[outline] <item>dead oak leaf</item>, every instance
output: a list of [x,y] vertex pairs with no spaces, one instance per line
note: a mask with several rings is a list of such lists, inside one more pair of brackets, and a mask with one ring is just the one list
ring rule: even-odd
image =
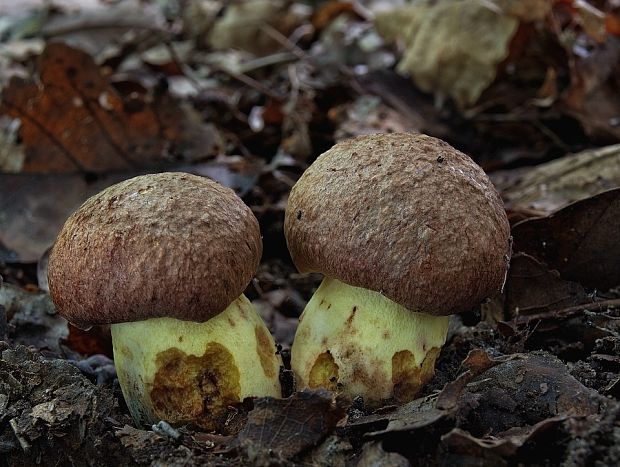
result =
[[298,454],[311,447],[315,446],[332,432],[346,417],[346,404],[344,400],[337,398],[328,391],[321,389],[316,391],[305,390],[297,393],[286,399],[264,398],[257,399],[254,403],[254,409],[249,413],[247,425],[239,434],[235,444],[242,446],[252,445],[258,449],[273,452],[285,458],[289,458]]
[[495,79],[498,67],[510,54],[510,45],[521,23],[543,19],[550,7],[549,3],[539,0],[530,0],[526,2],[517,2],[510,0],[501,0],[482,2],[474,0],[464,0],[457,2],[440,2],[422,1],[376,15],[375,23],[378,32],[388,40],[400,39],[405,45],[402,58],[396,69],[401,75],[409,75],[421,90],[453,98],[460,108],[466,108],[476,103],[482,93]]
[[89,54],[62,43],[49,44],[38,59],[38,81],[14,77],[3,91],[0,111],[21,121],[20,135],[26,151],[21,172],[76,172],[97,173],[160,164],[172,158],[177,151],[184,151],[186,157],[194,149],[208,154],[209,144],[204,138],[194,141],[200,124],[190,118],[167,94],[152,96],[135,92],[123,97],[111,84]]
[[556,269],[564,279],[580,283],[586,287],[605,290],[620,283],[620,271],[618,267],[620,260],[620,246],[617,240],[620,234],[620,189],[613,189],[574,203],[546,217],[525,220],[515,225],[512,230],[514,241],[513,251],[526,253],[547,264],[551,268]]
[[510,268],[504,289],[504,308],[509,316],[527,315],[561,309],[590,302],[591,298],[579,283],[564,280],[556,270],[549,270],[547,265],[524,253],[519,252],[512,256]]
[[494,455],[504,457],[514,456],[518,451],[522,447],[527,443],[535,440],[543,434],[551,430],[558,429],[560,424],[568,417],[564,416],[554,416],[541,421],[532,426],[520,427],[516,427],[496,437],[491,436],[487,437],[478,438],[459,428],[455,428],[441,438],[442,443],[450,452],[476,458],[481,458],[492,457]]

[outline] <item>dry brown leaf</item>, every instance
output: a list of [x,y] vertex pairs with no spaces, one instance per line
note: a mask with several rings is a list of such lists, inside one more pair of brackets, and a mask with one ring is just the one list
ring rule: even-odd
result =
[[508,208],[515,211],[527,212],[532,210],[542,213],[550,213],[572,202],[587,198],[606,190],[620,186],[620,144],[588,150],[575,154],[571,154],[555,160],[529,168],[512,171],[497,172],[491,175],[492,180],[500,192]]
[[397,68],[400,74],[410,75],[418,87],[427,92],[433,92],[439,95],[452,97],[462,109],[474,104],[483,92],[495,79],[498,65],[508,57],[510,44],[520,23],[542,20],[550,10],[550,2],[543,0],[497,0],[493,1],[461,0],[452,2],[435,2],[425,1],[377,15],[376,26],[379,32],[388,39],[401,39],[405,44],[403,56]]
[[518,253],[512,256],[509,272],[504,290],[504,309],[510,317],[518,315],[538,313],[561,309],[580,304],[592,302],[580,284],[562,279],[557,271],[550,271],[545,264],[524,253]]
[[379,97],[366,95],[357,98],[355,101],[340,105],[329,110],[328,116],[337,128],[335,132],[335,140],[339,141],[361,135],[380,133],[416,132],[418,129],[413,127],[408,120],[408,119],[395,110],[383,103]]
[[550,268],[558,270],[564,279],[578,282],[587,287],[604,290],[620,284],[620,241],[620,189],[613,189],[584,200],[576,202],[546,217],[526,220],[515,225],[512,230],[515,252],[524,252],[548,264]]
[[294,456],[311,447],[315,446],[327,436],[346,418],[346,401],[334,397],[328,390],[321,389],[317,391],[304,390],[286,399],[260,398],[255,401],[255,407],[249,414],[247,424],[237,437],[237,444],[244,446],[252,445],[261,450],[270,450],[275,453],[286,458]]
[[233,48],[244,50],[259,55],[266,54],[282,48],[282,42],[274,37],[274,33],[286,36],[294,29],[300,18],[293,12],[287,9],[287,3],[281,0],[250,0],[242,2],[232,2],[226,6],[223,16],[217,19],[213,25],[208,38],[209,45],[217,50],[223,50]]
[[356,467],[377,467],[381,466],[402,467],[407,467],[411,466],[410,462],[400,454],[392,452],[386,452],[382,447],[381,442],[371,442],[364,445],[363,449]]
[[179,158],[192,159],[209,155],[214,149],[214,134],[210,128],[201,126],[188,111],[182,109],[166,95],[152,96],[133,93],[126,97],[117,92],[88,54],[61,43],[49,44],[40,57],[38,67],[40,83],[19,78],[13,78],[3,92],[0,111],[21,120],[20,134],[25,148],[25,158],[21,172],[75,172],[96,173],[155,165]]
[[504,457],[509,457],[515,455],[519,449],[528,442],[533,440],[540,434],[548,430],[556,428],[567,418],[564,416],[559,416],[546,419],[530,427],[522,427],[516,428],[503,436],[497,437],[488,437],[478,438],[463,430],[456,428],[452,430],[442,437],[442,443],[452,452],[471,457],[484,458],[493,455]]

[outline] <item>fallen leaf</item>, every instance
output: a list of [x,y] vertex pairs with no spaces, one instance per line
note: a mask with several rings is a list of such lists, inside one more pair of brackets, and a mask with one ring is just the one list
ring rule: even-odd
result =
[[566,420],[566,416],[558,416],[546,419],[530,427],[517,428],[505,433],[501,436],[493,437],[484,437],[478,438],[463,430],[458,428],[452,430],[442,437],[441,441],[450,452],[470,457],[481,458],[486,458],[494,456],[507,457],[514,456],[520,448],[528,442],[534,440],[537,436],[546,431],[558,428],[561,423]]
[[495,79],[498,65],[509,55],[509,45],[518,28],[521,19],[527,21],[543,18],[550,6],[546,1],[531,1],[529,8],[520,8],[515,1],[481,2],[474,0],[466,0],[457,2],[422,2],[377,15],[376,26],[379,32],[388,39],[402,38],[406,44],[403,56],[397,68],[400,74],[410,75],[420,89],[452,97],[461,108],[469,107],[476,102],[482,93]]
[[609,189],[620,187],[620,145],[612,145],[606,147],[588,150],[578,153],[569,155],[529,168],[491,173],[491,178],[501,194],[506,204],[507,209],[526,213],[533,211],[547,214],[572,202],[584,199]]
[[143,449],[145,445],[154,444],[161,444],[165,443],[166,439],[152,431],[137,429],[126,424],[125,426],[115,431],[116,436],[124,446],[130,450],[139,450]]
[[[304,456],[300,458],[300,465],[309,465],[319,467],[347,467],[347,460],[352,456],[353,446],[345,438],[337,435],[331,435],[317,447],[311,450]],[[357,466],[361,465],[358,462]]]
[[95,173],[157,165],[172,161],[178,157],[190,160],[212,154],[215,136],[212,129],[202,126],[188,109],[183,109],[166,94],[159,96],[141,95],[135,92],[126,97],[119,94],[89,55],[84,52],[61,43],[51,43],[39,58],[38,71],[40,82],[14,77],[3,91],[0,111],[21,120],[20,136],[25,147],[25,156],[21,172],[72,172]]
[[463,362],[462,365],[468,369],[473,375],[477,375],[483,372],[504,361],[504,359],[495,359],[490,357],[487,352],[481,349],[472,349],[467,356]]
[[237,437],[236,444],[241,446],[246,445],[253,445],[261,450],[269,450],[285,458],[289,458],[298,454],[309,448],[317,445],[330,434],[340,424],[345,420],[347,404],[343,399],[337,398],[328,391],[322,389],[315,391],[303,390],[286,399],[262,398],[255,400],[253,410],[249,413],[247,424]]
[[65,420],[72,414],[72,407],[55,399],[53,400],[41,403],[33,407],[31,411],[30,416],[35,419],[40,419],[49,424],[57,422],[61,422]]
[[258,55],[263,55],[282,48],[282,42],[275,39],[272,31],[285,37],[291,32],[301,19],[294,12],[287,10],[287,4],[280,0],[275,1],[259,0],[251,0],[243,2],[227,4],[223,15],[214,22],[208,38],[209,45],[217,50],[221,50],[233,48],[248,51]]
[[471,433],[485,433],[496,435],[513,427],[532,425],[555,416],[583,416],[596,414],[604,400],[596,391],[585,387],[570,374],[567,367],[557,358],[549,354],[542,353],[515,354],[478,375],[468,383],[459,399],[459,418],[464,421],[459,425]]
[[523,253],[518,253],[512,256],[509,270],[504,290],[504,308],[507,316],[515,316],[523,314],[531,314],[560,309],[580,304],[592,302],[590,298],[580,284],[562,279],[557,271],[550,271],[545,264],[540,262],[535,258]]
[[386,452],[383,448],[381,442],[375,442],[377,441],[364,444],[357,466],[358,467],[377,467],[381,466],[404,467],[409,467],[411,464],[406,458],[399,454],[394,452]]
[[227,156],[221,155],[207,162],[185,166],[176,167],[172,170],[192,173],[210,178],[225,186],[233,189],[241,197],[247,194],[257,183],[264,168],[264,160],[253,157]]
[[437,409],[444,410],[453,410],[458,406],[461,395],[464,389],[471,380],[488,369],[509,359],[510,357],[491,358],[486,351],[479,349],[473,349],[468,354],[462,364],[468,369],[453,381],[447,383],[441,392],[438,396],[436,405]]
[[545,263],[551,268],[558,270],[562,278],[582,284],[586,287],[604,290],[620,284],[620,241],[620,189],[613,189],[584,200],[576,202],[546,217],[526,220],[515,225],[511,231],[514,239],[513,251],[526,253]]
[[434,407],[421,405],[421,410],[408,412],[403,410],[389,417],[383,417],[384,421],[386,418],[390,421],[385,429],[371,432],[366,435],[369,437],[381,437],[390,433],[405,432],[414,432],[428,430],[432,427],[438,424],[452,413],[447,410],[438,409]]
[[432,103],[421,92],[411,85],[410,80],[402,77],[395,72],[384,67],[383,69],[375,70],[358,78],[365,91],[370,94],[380,97],[383,102],[398,113],[403,120],[401,124],[407,128],[446,139],[454,136],[453,132],[441,119]]
[[407,119],[393,109],[384,104],[378,96],[360,96],[354,101],[330,109],[328,116],[337,128],[335,132],[335,140],[339,141],[357,136],[378,133],[398,133],[411,132],[417,130],[407,123]]
[[[426,444],[433,446],[440,442],[446,450],[442,454],[444,460],[451,460],[450,464],[463,462],[457,457],[493,458],[497,461],[514,456],[522,446],[550,430],[563,430],[559,425],[569,419],[582,420],[586,417],[595,416],[608,404],[607,399],[577,381],[562,362],[552,355],[541,352],[527,354],[519,353],[494,357],[482,349],[473,349],[462,363],[467,370],[454,381],[446,385],[438,396],[429,395],[383,413],[367,415],[349,421],[347,428],[354,432],[365,431],[365,438],[380,438],[385,446],[411,459],[424,459],[426,455],[436,456],[434,448],[427,452]],[[367,432],[379,426],[379,430]]]

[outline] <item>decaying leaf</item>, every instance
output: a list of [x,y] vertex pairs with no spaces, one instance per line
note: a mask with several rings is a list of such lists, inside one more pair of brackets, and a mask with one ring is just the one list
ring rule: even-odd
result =
[[578,282],[587,287],[604,290],[620,284],[620,241],[620,189],[613,189],[584,200],[576,202],[546,217],[522,221],[513,227],[512,233],[514,240],[513,251],[524,252],[546,263],[551,268],[558,270],[564,279]]
[[564,308],[580,304],[591,302],[591,299],[580,284],[563,280],[557,271],[550,271],[545,264],[540,262],[535,258],[523,253],[516,253],[511,259],[510,268],[504,290],[504,307],[508,316],[537,313]]
[[391,449],[416,459],[425,452],[423,445],[425,441],[440,440],[448,456],[506,459],[516,455],[521,448],[547,430],[554,430],[565,420],[596,415],[607,402],[604,397],[584,386],[572,376],[562,362],[547,353],[517,354],[493,357],[481,349],[476,349],[467,356],[462,365],[468,370],[443,389],[437,398],[427,397],[410,402],[388,413],[370,415],[348,422],[351,429],[366,431],[383,424],[383,429],[367,433],[366,437],[379,438]]
[[305,390],[297,393],[286,399],[262,398],[256,400],[254,404],[255,408],[249,413],[247,424],[237,437],[236,444],[242,446],[255,446],[262,450],[269,450],[285,458],[289,458],[298,454],[309,448],[318,444],[345,420],[347,403],[344,399],[337,398],[327,390],[322,389],[315,391]]
[[330,436],[318,446],[314,449],[310,450],[305,456],[301,456],[300,461],[301,465],[310,465],[318,467],[347,467],[347,461],[353,453],[353,446],[344,438],[334,434]]
[[[128,425],[126,425],[115,431],[115,436],[120,442],[132,460],[140,465],[149,464],[155,459],[158,459],[162,466],[167,463],[170,465],[197,465],[201,462],[201,458],[194,458],[185,446],[178,446],[166,437],[156,433],[154,431],[137,429]],[[202,463],[206,463],[207,459],[202,459]]]
[[293,12],[287,10],[286,2],[282,1],[251,0],[243,2],[232,3],[227,6],[222,17],[216,20],[209,35],[208,42],[215,49],[220,50],[234,48],[245,50],[257,54],[265,54],[283,47],[280,41],[276,40],[272,31],[281,34],[287,35],[299,20]]
[[566,366],[557,358],[545,353],[512,354],[509,359],[493,366],[473,379],[467,386],[459,402],[461,408],[459,416],[468,421],[463,426],[473,433],[482,433],[497,434],[514,427],[533,425],[545,419],[558,416],[584,416],[597,413],[604,399],[593,390],[585,387],[570,374]]
[[337,127],[335,134],[336,141],[339,141],[357,136],[378,133],[389,133],[410,132],[418,130],[412,127],[409,121],[395,110],[384,104],[379,97],[371,96],[361,96],[351,103],[344,104],[335,108],[331,109],[328,116]]
[[442,437],[442,442],[450,452],[469,457],[483,458],[498,461],[502,458],[514,456],[517,452],[525,443],[533,440],[538,435],[548,430],[556,429],[567,418],[564,416],[558,416],[546,419],[532,426],[521,427],[510,430],[497,436],[481,437],[476,437],[461,429],[455,428]]
[[412,76],[414,81],[422,90],[452,97],[461,108],[474,104],[483,92],[495,79],[497,67],[509,54],[509,45],[519,26],[519,14],[522,20],[542,19],[551,7],[547,1],[531,1],[529,8],[524,8],[513,1],[482,2],[475,0],[462,0],[454,2],[434,2],[426,1],[378,15],[376,21],[377,30],[388,39],[402,38],[405,43],[405,50],[398,66],[399,73]]
[[394,452],[386,452],[383,448],[380,442],[372,442],[364,445],[357,467],[377,467],[382,465],[396,467],[409,467],[411,464],[406,458],[399,454]]
[[568,155],[527,169],[518,169],[517,173],[513,175],[512,171],[499,172],[492,174],[492,180],[500,191],[508,209],[526,212],[532,210],[543,213],[549,213],[572,202],[587,198],[606,190],[620,186],[620,145],[612,145],[606,147],[588,150],[575,154]]
[[116,91],[88,54],[61,43],[52,43],[46,47],[39,60],[38,69],[40,83],[15,77],[3,91],[0,111],[21,121],[20,135],[25,147],[25,155],[21,172],[72,172],[97,173],[162,164],[179,158],[191,160],[213,154],[216,135],[210,127],[200,124],[188,109],[183,109],[166,94],[154,96],[134,92],[125,97]]

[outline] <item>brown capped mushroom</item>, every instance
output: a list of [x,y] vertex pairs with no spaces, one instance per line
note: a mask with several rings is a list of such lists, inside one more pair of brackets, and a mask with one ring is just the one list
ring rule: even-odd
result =
[[50,294],[60,314],[81,327],[111,322],[116,369],[125,399],[133,417],[138,424],[151,424],[162,419],[174,424],[191,423],[207,429],[217,429],[228,408],[249,396],[280,396],[279,371],[281,361],[269,331],[243,293],[259,263],[262,247],[258,223],[252,212],[231,190],[205,178],[183,173],[162,173],[137,177],[112,186],[87,200],[65,223],[50,254],[48,274]]
[[359,137],[339,143],[318,158],[306,171],[293,188],[286,208],[285,233],[292,259],[301,272],[321,272],[326,277],[302,314],[292,349],[291,364],[301,387],[325,387],[355,396],[360,395],[370,404],[393,398],[400,401],[412,400],[434,373],[434,363],[447,334],[448,315],[470,310],[503,286],[510,254],[508,221],[500,197],[484,172],[469,157],[442,141],[425,135],[384,134]]

